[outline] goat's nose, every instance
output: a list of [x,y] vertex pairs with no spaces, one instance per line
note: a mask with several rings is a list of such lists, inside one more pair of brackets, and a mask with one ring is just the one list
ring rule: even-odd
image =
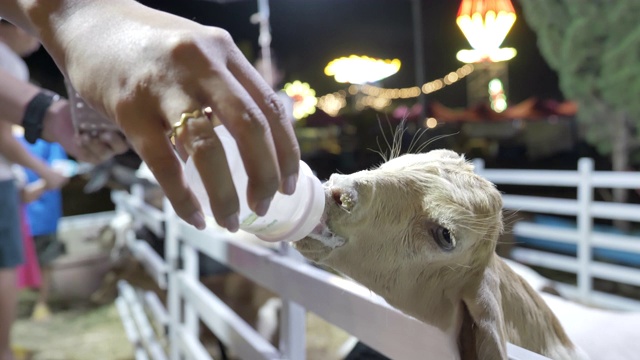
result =
[[357,202],[357,193],[353,187],[331,186],[330,189],[330,193],[331,197],[336,205],[349,212],[354,208]]

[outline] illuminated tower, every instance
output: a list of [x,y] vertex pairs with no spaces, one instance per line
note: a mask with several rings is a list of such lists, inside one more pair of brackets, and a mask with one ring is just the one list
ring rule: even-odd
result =
[[458,51],[457,57],[460,61],[473,64],[475,71],[468,77],[467,93],[469,105],[484,103],[491,106],[495,111],[499,112],[505,109],[507,104],[508,74],[507,61],[513,58],[516,54],[516,50],[512,48],[499,48],[516,20],[515,10],[510,0],[462,0],[458,13],[456,22],[467,39],[472,48]]

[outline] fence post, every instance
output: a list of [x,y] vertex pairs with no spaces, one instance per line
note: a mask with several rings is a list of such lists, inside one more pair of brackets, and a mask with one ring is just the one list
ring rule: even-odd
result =
[[479,175],[482,175],[483,169],[484,171],[485,165],[484,160],[480,158],[476,158],[472,160],[472,162],[474,166],[474,172]]
[[[145,200],[145,192],[144,187],[140,184],[133,184],[130,189],[131,195],[131,196],[134,200],[136,205],[144,204]],[[134,219],[134,228],[138,228],[142,225],[143,225],[142,221],[139,219]]]
[[593,201],[593,196],[592,179],[594,167],[594,163],[592,159],[588,158],[581,158],[578,162],[579,183],[577,189],[578,206],[577,223],[579,236],[577,248],[578,271],[577,275],[578,295],[580,300],[586,303],[590,302],[590,297],[592,290],[592,283],[593,281],[590,270],[590,265],[592,258],[592,251],[591,242],[593,222],[591,215],[591,205]]
[[[183,242],[181,245],[183,265],[184,271],[187,276],[198,282],[200,281],[199,276],[199,265],[198,252],[193,247]],[[185,301],[184,304],[185,329],[195,338],[199,338],[199,319],[197,313],[189,301]]]
[[169,317],[169,329],[168,333],[169,343],[169,360],[180,360],[180,352],[178,346],[178,335],[176,330],[180,328],[181,318],[181,307],[179,294],[177,284],[177,278],[179,267],[179,247],[177,229],[177,224],[178,218],[170,202],[165,198],[163,204],[163,208],[165,215],[165,260],[167,264],[168,271],[167,278],[167,309]]
[[[299,304],[283,298],[282,301],[282,307],[280,319],[280,338],[279,349],[284,359],[295,360],[306,360],[306,310]],[[299,261],[303,261],[301,255],[286,242],[281,242],[279,251],[282,255]]]

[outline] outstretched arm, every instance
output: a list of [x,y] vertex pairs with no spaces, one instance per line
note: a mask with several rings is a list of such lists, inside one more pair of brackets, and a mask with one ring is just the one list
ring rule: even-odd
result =
[[[250,206],[259,215],[265,215],[275,191],[293,194],[299,167],[299,149],[293,129],[277,96],[235,45],[230,35],[223,29],[201,25],[192,21],[146,7],[132,0],[3,0],[0,4],[0,15],[36,34],[82,97],[96,109],[117,122],[133,147],[149,166],[179,216],[199,228],[205,227],[202,212],[182,173],[182,166],[166,134],[182,114],[211,106],[214,114],[235,138],[249,177],[248,189],[236,189],[246,191]],[[201,118],[189,121],[178,138],[184,149],[192,157],[208,192],[212,211],[218,223],[231,230],[237,230],[239,203],[221,144],[212,127]]]

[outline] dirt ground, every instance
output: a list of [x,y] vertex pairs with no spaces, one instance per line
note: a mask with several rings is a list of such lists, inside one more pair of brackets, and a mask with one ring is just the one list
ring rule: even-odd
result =
[[[100,306],[92,306],[85,304],[53,304],[54,315],[48,320],[38,322],[30,319],[32,307],[35,300],[35,294],[26,291],[21,294],[19,317],[12,331],[12,344],[18,360],[86,360],[90,359],[111,360],[134,360],[133,348],[127,339],[117,309],[113,303]],[[336,351],[348,338],[347,334],[325,322],[318,317],[309,313],[307,319],[307,357],[311,360],[337,360]]]
[[82,303],[52,304],[53,315],[49,320],[37,322],[30,319],[32,307],[35,300],[35,294],[28,291],[21,292],[19,316],[12,331],[12,344],[19,358],[31,360],[85,360],[90,359],[113,360],[125,360],[134,359],[132,346],[127,339],[114,303],[98,306],[90,306]]

